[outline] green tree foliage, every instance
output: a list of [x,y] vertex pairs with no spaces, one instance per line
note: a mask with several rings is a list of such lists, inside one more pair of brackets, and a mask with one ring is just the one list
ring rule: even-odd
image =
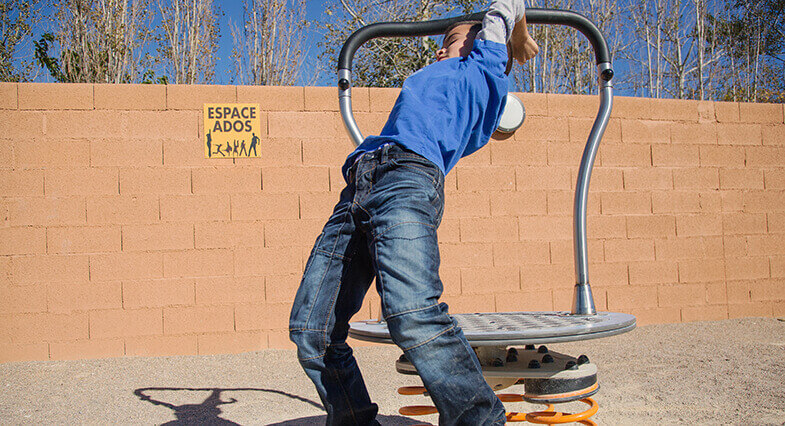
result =
[[717,41],[727,52],[722,61],[727,70],[726,78],[721,79],[717,98],[723,100],[744,101],[785,102],[785,0],[737,0],[726,5],[725,13],[716,18],[713,24],[718,28]]
[[169,84],[169,80],[167,75],[157,76],[155,70],[151,69],[147,69],[144,73],[142,77],[141,84]]
[[0,27],[2,31],[2,43],[0,47],[0,81],[25,81],[32,77],[34,65],[32,61],[22,61],[22,69],[17,69],[14,63],[18,58],[17,50],[26,38],[32,37],[32,28],[39,19],[37,7],[38,1],[4,0],[0,3]]
[[147,59],[144,49],[151,31],[149,24],[151,13],[148,0],[57,0],[51,3],[54,9],[53,32],[45,33],[35,45],[35,56],[39,65],[47,70],[57,82],[114,83],[138,82]]
[[51,56],[49,49],[55,44],[55,36],[51,33],[44,33],[41,37],[39,41],[34,42],[35,50],[35,57],[40,66],[46,69],[57,82],[67,82],[67,77],[63,75],[59,60],[55,57]]
[[[319,58],[334,70],[337,65],[337,57],[344,42],[354,31],[364,26],[375,22],[394,21],[422,21],[468,13],[478,10],[482,2],[478,0],[461,0],[457,1],[431,0],[408,1],[400,0],[330,0],[325,11],[326,18],[320,25],[325,31],[325,38],[317,44],[321,50]],[[436,39],[429,37],[400,39],[375,39],[366,43],[356,52],[353,63],[353,79],[355,85],[374,87],[399,87],[410,74],[434,61],[436,52],[440,46]]]

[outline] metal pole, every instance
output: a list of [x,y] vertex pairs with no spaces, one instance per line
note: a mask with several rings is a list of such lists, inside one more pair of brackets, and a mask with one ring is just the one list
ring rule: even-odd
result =
[[339,106],[345,129],[356,147],[361,144],[364,139],[360,130],[353,116],[351,98],[351,71],[348,69],[341,69],[338,71],[339,81]]
[[578,173],[574,203],[574,216],[573,231],[576,281],[572,307],[572,314],[590,315],[597,314],[588,278],[588,266],[586,220],[588,193],[591,173],[601,139],[607,126],[611,113],[613,96],[611,79],[614,75],[609,61],[597,65],[600,102],[600,107],[583,153]]

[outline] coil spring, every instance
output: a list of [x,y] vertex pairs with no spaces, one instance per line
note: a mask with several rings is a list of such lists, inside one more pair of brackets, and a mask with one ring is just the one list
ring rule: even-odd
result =
[[[590,419],[598,410],[598,404],[593,398],[585,398],[578,400],[590,406],[585,411],[573,414],[556,411],[554,404],[541,403],[547,406],[545,410],[537,411],[526,413],[508,412],[506,416],[508,422],[527,422],[538,424],[561,424],[575,422],[586,425],[597,426],[597,423]],[[436,407],[423,405],[403,406],[399,411],[400,415],[415,416],[434,414],[438,413]],[[420,386],[407,386],[398,389],[398,393],[402,395],[426,395],[426,391],[424,387]],[[523,395],[519,394],[498,394],[499,399],[503,402],[524,402]]]

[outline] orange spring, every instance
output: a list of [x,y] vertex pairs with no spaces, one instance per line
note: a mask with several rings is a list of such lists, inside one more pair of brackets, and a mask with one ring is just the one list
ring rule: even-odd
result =
[[[592,416],[598,411],[598,405],[596,401],[591,398],[585,398],[580,401],[589,405],[588,409],[582,412],[573,414],[569,413],[557,412],[553,404],[548,404],[545,410],[526,413],[519,413],[513,412],[507,413],[507,422],[529,422],[539,424],[559,424],[575,422],[586,425],[597,426],[595,422],[589,419]],[[410,406],[402,407],[399,411],[400,415],[418,416],[438,413],[436,407],[419,405],[421,406]],[[425,395],[425,388],[420,386],[400,387],[397,392],[402,395]],[[524,401],[523,395],[517,394],[498,394],[499,399],[503,402],[520,402]]]
[[582,412],[574,414],[559,412],[555,411],[554,404],[548,404],[545,410],[526,413],[507,413],[507,422],[521,422],[526,421],[538,424],[559,424],[577,422],[581,424],[594,426],[598,425],[589,418],[598,412],[598,404],[591,398],[580,399],[580,401],[589,405],[588,409]]
[[399,409],[399,414],[404,415],[411,415],[415,416],[422,415],[437,414],[438,410],[433,406],[426,406],[419,405],[415,406],[406,406]]
[[422,386],[405,386],[398,389],[398,393],[401,395],[425,395],[426,391],[426,389]]
[[[435,406],[425,406],[419,405],[417,406],[406,406],[399,409],[399,413],[402,415],[416,416],[421,415],[435,414],[438,412]],[[425,395],[427,391],[423,386],[406,386],[398,389],[398,393],[401,395]]]

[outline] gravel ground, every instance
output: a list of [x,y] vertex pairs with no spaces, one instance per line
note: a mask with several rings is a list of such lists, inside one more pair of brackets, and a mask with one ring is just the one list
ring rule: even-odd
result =
[[[0,363],[0,419],[5,424],[250,424],[307,425],[323,423],[325,418],[318,396],[297,363],[293,350],[267,350],[237,355],[102,359],[98,360]],[[554,350],[574,355],[586,353],[599,368],[600,392],[595,396],[601,410],[592,418],[602,424],[785,424],[785,322],[775,319],[749,318],[724,321],[645,326],[623,335],[593,341],[548,345]],[[380,422],[384,425],[410,425],[425,422],[437,423],[436,415],[413,419],[396,414],[400,406],[429,403],[425,397],[397,395],[397,387],[418,384],[418,378],[395,373],[394,363],[400,352],[393,346],[359,348],[356,353],[373,399],[380,405]],[[542,407],[525,403],[508,404],[508,411],[534,411]],[[583,410],[583,403],[563,404],[564,411]]]

